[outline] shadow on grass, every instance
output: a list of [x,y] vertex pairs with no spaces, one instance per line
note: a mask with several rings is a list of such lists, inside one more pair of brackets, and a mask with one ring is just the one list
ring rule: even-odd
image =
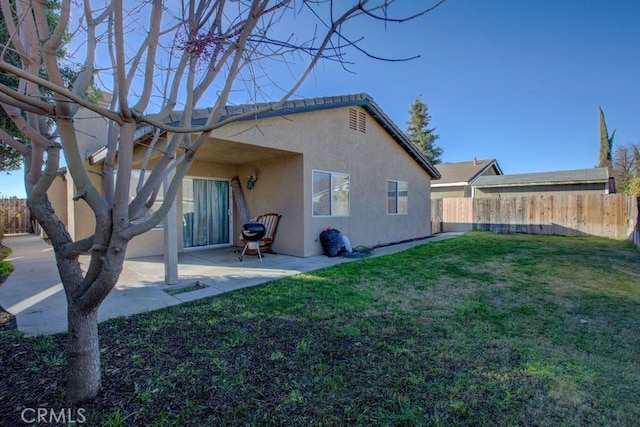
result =
[[[103,392],[85,406],[90,425],[233,425],[237,424],[304,425],[631,425],[640,415],[635,396],[640,393],[638,362],[640,308],[637,275],[640,269],[632,260],[639,254],[616,241],[473,233],[463,238],[426,245],[397,254],[345,264],[142,315],[108,321],[100,325],[103,372]],[[23,407],[33,406],[64,407],[64,335],[35,339],[0,332],[0,360],[11,388],[1,390],[1,419],[15,420]],[[611,266],[603,283],[601,266]]]

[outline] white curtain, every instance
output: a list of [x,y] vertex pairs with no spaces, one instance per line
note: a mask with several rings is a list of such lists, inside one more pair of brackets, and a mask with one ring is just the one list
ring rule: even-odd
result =
[[183,194],[188,194],[192,190],[193,198],[191,207],[187,208],[189,200],[184,199],[185,213],[183,238],[185,247],[209,246],[229,243],[229,182],[221,181],[202,179],[185,180],[185,185],[192,185],[191,189],[186,188]]

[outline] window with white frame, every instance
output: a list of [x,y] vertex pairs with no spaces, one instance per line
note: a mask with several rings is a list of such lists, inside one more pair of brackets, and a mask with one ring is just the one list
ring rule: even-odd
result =
[[313,216],[349,216],[350,179],[348,174],[320,171],[313,171],[312,181],[313,205]]
[[387,208],[388,214],[407,214],[408,208],[408,183],[403,181],[387,180]]

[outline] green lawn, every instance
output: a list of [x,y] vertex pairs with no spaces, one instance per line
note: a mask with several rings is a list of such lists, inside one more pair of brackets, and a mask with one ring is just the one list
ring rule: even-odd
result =
[[[460,238],[431,243],[394,255],[366,259],[147,314],[106,322],[100,326],[104,390],[96,401],[84,405],[89,425],[284,425],[291,426],[322,425],[541,425],[637,425],[640,415],[640,251],[627,242],[595,238],[576,238],[512,234],[470,233]],[[19,424],[20,411],[26,407],[64,407],[64,336],[28,339],[13,331],[1,331],[0,336],[1,399],[0,418]]]
[[9,248],[5,247],[2,242],[0,237],[0,283],[1,285],[12,272],[13,272],[14,268],[10,262],[5,260],[13,251]]

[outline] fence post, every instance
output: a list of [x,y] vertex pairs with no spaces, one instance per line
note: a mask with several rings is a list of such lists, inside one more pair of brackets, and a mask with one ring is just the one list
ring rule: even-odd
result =
[[640,248],[640,196],[635,196],[636,208],[636,219],[635,228],[633,236],[633,240],[635,245]]

